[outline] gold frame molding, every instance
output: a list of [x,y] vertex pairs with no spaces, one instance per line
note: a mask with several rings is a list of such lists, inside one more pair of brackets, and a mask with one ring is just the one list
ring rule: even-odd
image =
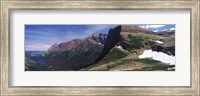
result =
[[[199,26],[200,20],[199,12],[200,6],[199,7],[200,0],[122,0],[92,0],[41,0],[43,1],[35,0],[0,0],[1,2],[0,8],[1,8],[0,17],[1,23],[0,42],[0,61],[1,59],[0,66],[0,74],[1,78],[0,87],[0,92],[2,96],[19,95],[19,96],[24,95],[71,95],[69,96],[76,95],[133,95],[170,95],[168,96],[175,95],[187,95],[200,96],[200,48],[199,50],[200,44],[200,35]],[[76,10],[83,10],[88,9],[97,10],[101,9],[112,10],[120,9],[121,10],[140,10],[142,9],[153,10],[157,9],[162,10],[168,9],[167,10],[179,9],[181,10],[186,9],[190,10],[191,18],[191,37],[190,39],[191,43],[190,48],[191,56],[190,61],[191,59],[191,86],[187,87],[166,87],[162,86],[158,87],[149,86],[145,87],[132,86],[134,87],[114,87],[110,86],[106,87],[86,87],[82,86],[76,87],[63,87],[59,86],[55,87],[51,86],[47,87],[15,87],[9,85],[9,63],[10,61],[9,56],[10,52],[9,51],[10,47],[9,24],[10,23],[9,18],[11,10],[23,10],[21,9],[34,10],[32,9],[39,10],[67,10],[71,9]]]

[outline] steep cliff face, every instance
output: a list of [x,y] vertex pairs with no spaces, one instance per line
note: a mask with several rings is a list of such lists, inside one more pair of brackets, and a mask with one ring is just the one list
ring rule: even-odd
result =
[[100,60],[105,57],[114,46],[119,42],[121,37],[120,38],[121,26],[122,25],[118,26],[114,28],[109,30],[107,38],[105,43],[104,46],[102,53],[99,55],[95,61],[96,62]]

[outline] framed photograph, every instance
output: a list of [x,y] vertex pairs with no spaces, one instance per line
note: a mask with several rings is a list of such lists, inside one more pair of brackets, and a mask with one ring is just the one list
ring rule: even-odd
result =
[[0,56],[1,60],[0,71],[1,80],[0,85],[1,90],[0,92],[2,96],[13,95],[104,95],[189,95],[200,96],[200,53],[199,48],[200,44],[199,31],[199,8],[199,0],[176,0],[172,1],[162,0],[126,0],[122,1],[116,0],[74,0],[48,0],[44,1],[32,0],[12,0],[14,1],[1,0],[1,47]]

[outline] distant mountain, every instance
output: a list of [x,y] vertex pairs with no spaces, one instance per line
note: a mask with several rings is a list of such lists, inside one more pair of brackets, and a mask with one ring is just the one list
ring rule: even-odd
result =
[[55,44],[50,47],[47,52],[49,53],[54,52],[59,52],[68,51],[74,48],[79,45],[79,44],[83,41],[79,39],[74,39],[74,40],[66,42],[61,43],[59,44]]
[[100,44],[104,44],[107,37],[107,34],[100,34],[102,33],[98,34],[96,33],[94,34],[93,34],[85,39],[75,39],[71,41],[65,42],[59,44],[55,44],[50,47],[47,52],[48,55],[48,53],[57,52],[62,52],[71,50],[79,46],[79,47],[83,46],[81,47],[85,46],[85,47],[89,46],[88,43],[92,43],[93,45],[93,43],[97,44],[95,43]]
[[155,32],[157,34],[161,36],[166,36],[164,37],[170,36],[174,36],[175,34],[175,30],[167,30],[163,31]]
[[87,38],[86,39],[94,40],[96,42],[100,44],[105,44],[107,38],[107,34],[99,33],[95,33],[93,34]]
[[100,54],[102,50],[107,37],[107,35],[105,34],[93,34],[85,39],[79,40],[78,39],[62,43],[54,45],[48,49],[48,50],[44,57],[47,64],[49,64],[49,70],[77,70],[84,67],[89,65],[93,63],[98,55]]

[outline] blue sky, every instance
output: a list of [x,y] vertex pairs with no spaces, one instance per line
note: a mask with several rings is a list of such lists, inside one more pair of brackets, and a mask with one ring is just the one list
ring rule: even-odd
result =
[[[28,51],[45,51],[52,45],[57,43],[58,44],[62,42],[66,42],[71,40],[74,39],[83,39],[94,33],[107,33],[111,27],[112,28],[117,26],[119,25],[113,25],[107,24],[109,25],[25,25],[25,50]],[[150,30],[157,32],[157,31],[174,29],[175,27],[175,25],[146,25],[142,24],[144,25],[137,25],[137,26]]]
[[161,25],[157,24],[159,25],[149,25],[145,24],[147,25],[142,24],[137,26],[150,30],[151,30],[155,32],[162,31],[171,30],[175,30],[175,25],[173,24],[163,25],[159,24]]

